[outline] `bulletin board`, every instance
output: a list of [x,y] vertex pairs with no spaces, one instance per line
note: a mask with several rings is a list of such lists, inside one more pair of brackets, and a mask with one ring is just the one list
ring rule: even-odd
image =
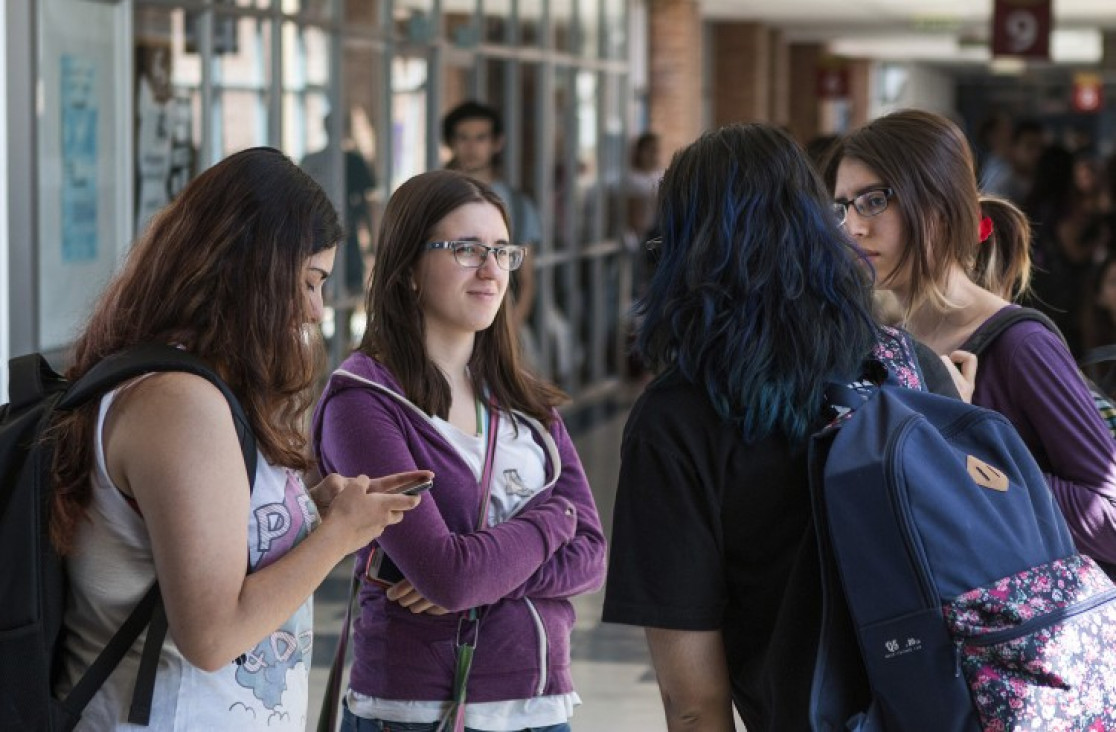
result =
[[38,118],[38,288],[38,347],[42,350],[60,349],[71,343],[87,319],[96,298],[113,273],[130,242],[131,164],[131,21],[128,4],[118,0],[41,0],[39,4],[39,54],[38,75],[41,103]]

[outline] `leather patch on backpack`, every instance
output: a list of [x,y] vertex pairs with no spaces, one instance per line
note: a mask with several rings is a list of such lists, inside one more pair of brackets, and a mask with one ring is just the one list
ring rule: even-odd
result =
[[1006,492],[1010,486],[1007,476],[999,470],[972,455],[968,455],[966,465],[967,471],[976,484],[982,487],[1002,492]]

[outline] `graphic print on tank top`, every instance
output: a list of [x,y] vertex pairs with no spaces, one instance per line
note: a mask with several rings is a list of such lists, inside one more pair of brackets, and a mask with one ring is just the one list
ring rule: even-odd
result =
[[[239,659],[236,677],[238,684],[251,691],[264,707],[276,714],[283,715],[282,698],[288,686],[288,674],[302,664],[301,674],[308,673],[312,646],[312,605],[308,599],[280,628],[271,633]],[[280,496],[278,490],[258,504],[253,500],[252,515],[249,524],[249,554],[250,572],[258,571],[282,557],[307,536],[319,520],[319,515],[300,477],[293,471],[285,470],[286,480]]]

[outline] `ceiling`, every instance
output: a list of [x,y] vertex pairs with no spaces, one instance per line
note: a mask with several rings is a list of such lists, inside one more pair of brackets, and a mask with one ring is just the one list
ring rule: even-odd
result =
[[[757,21],[781,29],[789,41],[826,42],[835,54],[890,60],[915,60],[946,65],[987,65],[990,59],[988,45],[994,0],[701,0],[702,16],[712,19]],[[1101,52],[1101,29],[1116,31],[1116,0],[1053,0],[1052,60],[1054,64],[1082,65],[1099,63]]]

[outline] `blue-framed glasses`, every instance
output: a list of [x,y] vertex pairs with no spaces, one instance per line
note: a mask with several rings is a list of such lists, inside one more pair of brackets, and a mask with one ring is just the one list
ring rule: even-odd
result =
[[478,268],[483,265],[489,254],[493,255],[499,267],[507,271],[514,271],[522,265],[525,254],[524,246],[508,245],[492,247],[473,241],[449,240],[430,242],[425,245],[427,250],[446,249],[452,250],[456,262],[461,266],[469,268]]
[[839,224],[845,224],[849,206],[854,207],[858,214],[863,217],[874,217],[884,212],[887,208],[890,200],[894,195],[893,189],[885,186],[864,191],[851,200],[843,199],[835,199],[832,205],[833,212]]

